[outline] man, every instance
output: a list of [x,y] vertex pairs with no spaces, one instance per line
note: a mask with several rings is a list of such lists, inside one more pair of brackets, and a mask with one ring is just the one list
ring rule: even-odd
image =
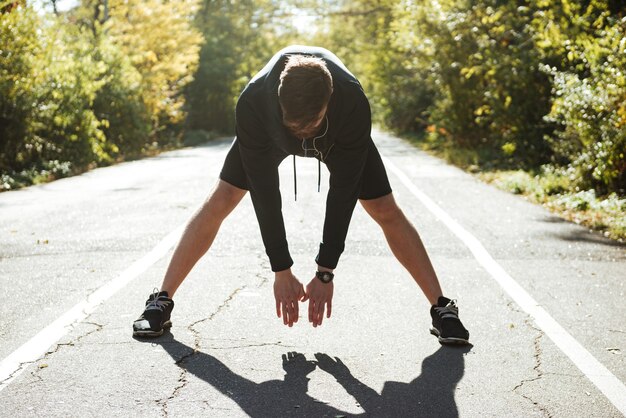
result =
[[[222,222],[249,190],[259,224],[264,245],[275,275],[274,288],[277,314],[289,328],[298,321],[300,301],[309,301],[308,317],[314,328],[322,324],[324,316],[331,317],[333,290],[333,272],[341,255],[353,210],[358,199],[366,211],[382,228],[392,252],[413,277],[431,304],[432,332],[441,343],[466,344],[470,335],[459,320],[455,302],[443,297],[439,282],[418,234],[396,203],[380,156],[371,138],[371,117],[369,103],[358,81],[333,53],[318,47],[291,46],[278,52],[244,89],[236,105],[236,137],[226,158],[217,185],[203,205],[190,220],[170,262],[160,291],[149,296],[144,313],[133,323],[134,336],[149,337],[161,335],[164,328],[171,326],[170,316],[174,305],[172,298],[176,290],[198,260],[210,247]],[[316,259],[318,270],[306,287],[291,273],[292,260],[288,249],[281,207],[278,166],[289,155],[293,155],[295,176],[295,155],[318,158],[318,164],[325,163],[330,173],[330,186],[327,198],[322,242]]]

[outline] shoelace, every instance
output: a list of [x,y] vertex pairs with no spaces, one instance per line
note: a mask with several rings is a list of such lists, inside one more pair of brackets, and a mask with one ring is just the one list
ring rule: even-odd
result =
[[454,318],[458,319],[458,308],[456,305],[454,300],[452,300],[444,307],[434,307],[435,311],[439,314],[442,319],[447,318]]
[[167,306],[170,302],[166,300],[159,300],[160,296],[158,296],[159,292],[156,288],[152,290],[155,296],[154,299],[150,301],[146,307],[146,310],[158,310],[163,311]]

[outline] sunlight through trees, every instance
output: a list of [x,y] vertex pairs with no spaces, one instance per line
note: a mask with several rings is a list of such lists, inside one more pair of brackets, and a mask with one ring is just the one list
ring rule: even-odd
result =
[[334,51],[363,83],[378,122],[397,132],[420,135],[433,146],[454,150],[475,166],[547,170],[569,180],[562,187],[577,190],[593,189],[599,194],[617,193],[623,196],[626,184],[626,3],[622,0],[397,0],[290,0],[184,0],[173,2],[162,0],[82,0],[66,4],[56,1],[34,3],[23,1],[0,1],[0,190],[78,172],[91,167],[179,145],[186,133],[202,133],[201,138],[234,133],[234,104],[241,89],[277,50],[292,43],[316,44]]

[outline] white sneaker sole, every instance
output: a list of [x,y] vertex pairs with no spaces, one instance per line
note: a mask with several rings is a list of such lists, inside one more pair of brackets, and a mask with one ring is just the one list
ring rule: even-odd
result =
[[438,340],[441,344],[460,345],[464,345],[469,344],[469,341],[466,339],[454,337],[449,337],[445,338],[441,337],[439,331],[435,328],[431,326],[430,329],[430,333],[438,338]]
[[157,337],[163,335],[165,329],[171,328],[172,324],[173,323],[169,320],[163,324],[161,331],[143,330],[133,330],[133,336],[138,337]]

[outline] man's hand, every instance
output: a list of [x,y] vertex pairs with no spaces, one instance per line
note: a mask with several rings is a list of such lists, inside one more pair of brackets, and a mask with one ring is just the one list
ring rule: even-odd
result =
[[298,305],[299,301],[306,301],[306,295],[303,286],[289,269],[278,272],[275,273],[274,291],[276,302],[276,311],[279,318],[282,316],[284,324],[292,327],[294,323],[298,321],[299,310]]
[[330,318],[332,310],[332,301],[334,286],[333,282],[328,283],[324,283],[315,276],[309,283],[306,288],[306,293],[309,300],[309,322],[311,322],[314,327],[321,325],[323,320],[325,309],[327,314],[326,317]]

